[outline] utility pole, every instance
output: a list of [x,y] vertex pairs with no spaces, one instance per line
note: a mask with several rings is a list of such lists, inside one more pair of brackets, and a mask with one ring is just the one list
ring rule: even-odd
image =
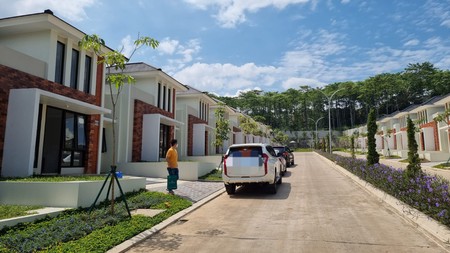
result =
[[331,96],[326,95],[323,91],[319,89],[320,92],[327,98],[328,102],[328,110],[329,128],[329,150],[331,154],[332,152],[331,133],[332,132],[331,127],[331,102],[334,95],[338,92],[344,89],[342,88],[341,88],[332,93]]

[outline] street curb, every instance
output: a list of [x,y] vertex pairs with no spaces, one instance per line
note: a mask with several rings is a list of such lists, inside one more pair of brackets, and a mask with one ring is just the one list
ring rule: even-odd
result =
[[443,225],[437,221],[405,203],[378,189],[369,183],[359,178],[355,175],[347,170],[328,159],[314,152],[317,155],[327,162],[335,169],[342,174],[350,178],[362,188],[393,208],[400,216],[410,223],[411,223],[421,230],[430,234],[439,240],[440,242],[448,244],[450,241],[450,229]]
[[219,196],[225,192],[224,188],[218,190],[201,200],[193,204],[192,206],[177,213],[160,223],[149,229],[118,245],[107,251],[109,253],[119,253],[124,252],[156,233],[176,222],[183,217],[197,209]]

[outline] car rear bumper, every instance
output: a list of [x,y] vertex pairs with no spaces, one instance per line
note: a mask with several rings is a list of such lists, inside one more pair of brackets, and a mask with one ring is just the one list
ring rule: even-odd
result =
[[222,175],[223,182],[226,184],[245,184],[262,183],[266,183],[273,184],[274,182],[274,175],[269,173],[264,176],[260,177],[229,177],[225,175]]

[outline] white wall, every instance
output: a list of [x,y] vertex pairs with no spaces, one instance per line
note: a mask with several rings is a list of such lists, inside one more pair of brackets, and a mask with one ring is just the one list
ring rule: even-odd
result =
[[33,166],[35,153],[36,133],[38,118],[39,98],[40,98],[35,89],[26,89],[14,90],[10,90],[7,117],[5,134],[2,169],[2,177],[25,177],[33,174]]
[[205,134],[206,128],[205,124],[194,124],[193,127],[193,156],[201,156],[205,155]]
[[159,161],[159,131],[155,130],[160,128],[160,120],[159,115],[153,114],[147,114],[143,116],[142,142],[142,152],[141,156],[142,160],[147,161]]
[[435,141],[434,132],[434,128],[430,127],[426,127],[428,128],[422,128],[423,133],[424,137],[424,146],[426,151],[435,151]]

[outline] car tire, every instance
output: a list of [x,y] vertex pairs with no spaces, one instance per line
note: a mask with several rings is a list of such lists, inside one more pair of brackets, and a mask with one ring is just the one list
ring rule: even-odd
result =
[[225,184],[225,188],[228,195],[234,195],[236,190],[236,185],[234,184]]
[[275,174],[274,182],[273,183],[268,185],[268,190],[270,194],[276,194],[277,192],[277,179]]
[[[282,184],[282,177],[280,174],[279,180],[277,182],[278,185]],[[283,172],[283,174],[284,174],[284,173]]]

